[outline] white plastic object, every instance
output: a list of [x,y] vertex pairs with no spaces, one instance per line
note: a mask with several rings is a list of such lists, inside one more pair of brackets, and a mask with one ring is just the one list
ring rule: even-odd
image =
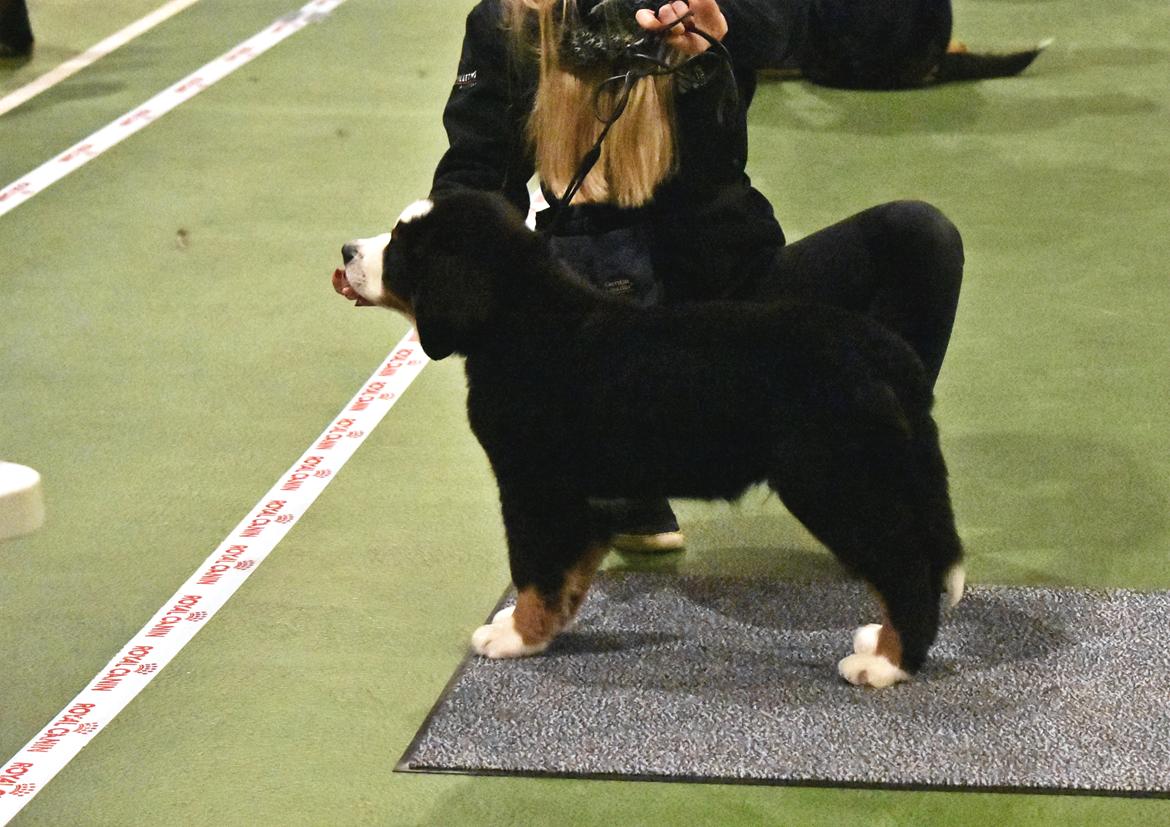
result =
[[0,461],[0,541],[33,532],[44,524],[45,510],[40,474],[32,468],[14,463]]

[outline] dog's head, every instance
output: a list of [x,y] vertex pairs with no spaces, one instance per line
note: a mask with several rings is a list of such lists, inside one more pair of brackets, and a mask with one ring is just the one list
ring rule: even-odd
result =
[[542,248],[537,236],[526,227],[518,211],[499,195],[466,190],[412,203],[400,216],[391,233],[352,241],[343,246],[344,281],[363,301],[398,311],[415,321],[422,347],[431,359],[441,359],[453,353],[466,354],[473,348],[483,329],[522,274],[531,271],[531,258]]

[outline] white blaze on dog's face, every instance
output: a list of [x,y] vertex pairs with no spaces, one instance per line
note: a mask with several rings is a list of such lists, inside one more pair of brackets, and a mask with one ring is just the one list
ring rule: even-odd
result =
[[[392,233],[385,233],[375,236],[351,241],[343,247],[344,267],[346,280],[356,293],[370,303],[404,311],[400,301],[385,289],[383,281],[383,265],[386,248],[392,241]],[[413,221],[428,214],[434,206],[430,199],[423,199],[410,204],[398,218],[395,226]]]
[[346,280],[357,294],[372,304],[384,304],[384,290],[382,283],[383,258],[385,249],[391,238],[391,233],[385,233],[373,237],[353,240],[342,247]]

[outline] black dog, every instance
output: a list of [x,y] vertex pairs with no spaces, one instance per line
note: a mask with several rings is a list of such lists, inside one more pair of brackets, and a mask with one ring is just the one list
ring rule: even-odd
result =
[[964,45],[952,40],[953,17],[951,0],[759,0],[756,28],[759,37],[771,39],[774,57],[765,68],[778,71],[781,76],[799,76],[819,85],[842,88],[879,90],[913,88],[939,83],[1011,76],[1024,71],[1048,44],[1048,40],[1031,49],[1007,53],[971,53]]
[[796,517],[844,562],[871,583],[885,608],[885,622],[858,629],[852,655],[839,662],[840,673],[853,683],[883,686],[905,679],[922,665],[936,634],[944,585],[954,603],[962,593],[961,546],[956,533],[925,371],[914,353],[900,338],[862,316],[819,305],[717,303],[645,308],[590,290],[552,258],[544,238],[528,230],[519,214],[499,196],[464,191],[411,205],[390,234],[346,244],[334,286],[347,285],[371,303],[399,310],[415,320],[424,351],[437,360],[456,352],[466,357],[469,423],[490,459],[499,487],[517,604],[474,633],[473,647],[491,658],[540,653],[574,616],[612,533],[598,499],[678,497],[734,500],[754,483],[767,482]]

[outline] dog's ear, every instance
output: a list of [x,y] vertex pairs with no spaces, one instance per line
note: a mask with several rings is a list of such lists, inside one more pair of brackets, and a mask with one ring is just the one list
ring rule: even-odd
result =
[[467,354],[474,346],[494,310],[496,301],[491,272],[466,257],[432,252],[427,263],[425,277],[419,280],[413,292],[411,300],[420,342],[426,354],[433,360],[442,359],[454,353]]

